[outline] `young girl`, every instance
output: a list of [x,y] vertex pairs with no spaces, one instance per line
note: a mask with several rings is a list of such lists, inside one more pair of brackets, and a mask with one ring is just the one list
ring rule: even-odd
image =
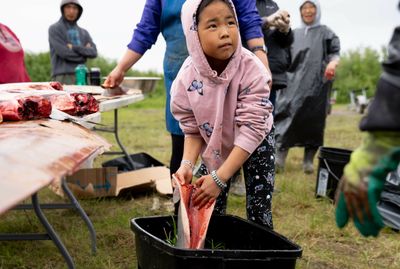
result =
[[193,176],[192,169],[200,153],[204,163],[210,172],[198,179],[196,183],[198,189],[194,195],[194,205],[200,207],[210,204],[217,198],[214,212],[225,214],[229,178],[243,165],[246,184],[248,219],[265,226],[272,228],[271,201],[274,181],[273,132],[271,132],[273,122],[272,115],[272,106],[268,99],[270,75],[259,59],[251,52],[241,46],[237,19],[232,2],[228,0],[187,0],[183,6],[181,18],[189,54],[171,88],[171,110],[174,116],[178,120],[185,135],[184,151],[182,163],[175,175],[181,182],[190,183]]

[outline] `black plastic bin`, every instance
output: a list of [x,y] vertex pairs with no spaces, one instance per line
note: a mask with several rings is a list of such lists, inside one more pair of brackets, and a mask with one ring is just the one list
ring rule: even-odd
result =
[[319,161],[317,177],[316,184],[316,189],[315,193],[316,197],[328,197],[333,201],[339,181],[343,174],[343,170],[346,164],[349,162],[352,151],[345,149],[324,147],[320,147],[319,152]]
[[128,155],[131,157],[134,167],[134,169],[130,168],[128,160],[126,156],[120,157],[107,161],[103,163],[102,164],[103,167],[116,167],[118,168],[118,172],[127,172],[129,171],[136,170],[148,167],[160,166],[164,166],[164,164],[159,161],[148,154],[143,152],[139,153],[135,153],[137,154]]
[[[205,269],[240,269],[247,268],[252,269],[277,268],[281,269],[288,268],[295,268],[297,258],[301,257],[302,253],[301,247],[279,234],[275,232],[258,225],[237,217],[229,215],[212,216],[208,230],[204,249],[197,250],[177,248],[164,241],[166,235],[173,231],[173,216],[140,217],[131,220],[131,229],[135,234],[136,252],[139,269]],[[222,244],[224,248],[211,248],[211,244],[215,245]]]

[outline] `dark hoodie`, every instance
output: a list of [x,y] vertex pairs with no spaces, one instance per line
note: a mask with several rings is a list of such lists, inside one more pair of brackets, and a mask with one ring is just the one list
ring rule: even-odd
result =
[[[62,0],[60,6],[61,13],[62,15],[59,21],[49,27],[49,40],[52,69],[52,76],[67,74],[73,74],[76,66],[79,64],[84,64],[88,58],[93,58],[97,57],[97,49],[90,36],[88,31],[78,26],[77,22],[82,15],[83,9],[78,0]],[[78,6],[79,12],[76,20],[72,22],[67,20],[64,16],[63,11],[64,6],[71,3]],[[72,44],[72,49],[70,49],[66,44]],[[90,43],[90,48],[85,46]]]

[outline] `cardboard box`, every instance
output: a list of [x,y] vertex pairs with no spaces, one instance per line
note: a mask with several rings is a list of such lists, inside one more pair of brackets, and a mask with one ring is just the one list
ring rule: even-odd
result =
[[149,167],[127,172],[119,173],[118,172],[116,167],[106,167],[100,168],[82,169],[70,176],[66,178],[69,188],[72,190],[76,197],[83,198],[105,197],[118,196],[122,190],[131,191],[140,191],[154,189],[159,193],[163,195],[172,195],[172,188],[170,178],[169,169],[164,166],[159,166],[155,167]]

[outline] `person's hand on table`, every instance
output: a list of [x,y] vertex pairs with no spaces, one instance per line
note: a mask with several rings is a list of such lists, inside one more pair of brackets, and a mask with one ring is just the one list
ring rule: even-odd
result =
[[106,88],[113,88],[119,86],[122,82],[124,78],[125,72],[122,70],[121,70],[118,66],[114,68],[107,77],[102,86]]

